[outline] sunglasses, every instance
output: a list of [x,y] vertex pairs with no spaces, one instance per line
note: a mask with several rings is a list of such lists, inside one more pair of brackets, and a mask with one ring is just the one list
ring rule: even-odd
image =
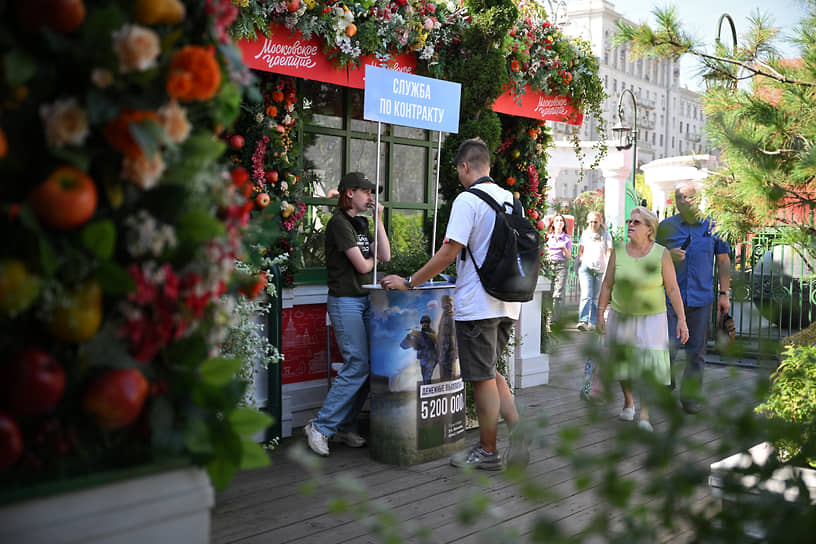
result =
[[628,224],[634,225],[636,226],[642,224],[642,221],[638,219],[629,219],[625,221]]

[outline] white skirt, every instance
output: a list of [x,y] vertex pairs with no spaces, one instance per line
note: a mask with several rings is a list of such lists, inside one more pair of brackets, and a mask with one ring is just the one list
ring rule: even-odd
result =
[[618,314],[609,308],[607,323],[607,347],[615,345],[624,346],[623,351],[626,355],[622,360],[612,362],[615,368],[614,377],[619,380],[638,379],[649,375],[659,383],[669,385],[671,381],[668,329],[666,312],[643,316],[636,316],[625,314]]

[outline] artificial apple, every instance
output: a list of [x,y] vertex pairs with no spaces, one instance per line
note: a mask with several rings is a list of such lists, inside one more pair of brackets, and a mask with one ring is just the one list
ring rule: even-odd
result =
[[28,309],[39,296],[41,284],[39,277],[30,273],[24,261],[14,258],[0,259],[0,313],[9,316],[13,316]]
[[536,224],[536,228],[539,230],[544,230],[546,227],[546,225],[544,220],[538,220]]
[[55,305],[46,323],[49,331],[58,338],[71,342],[83,342],[93,337],[100,327],[102,320],[102,292],[98,283],[89,280],[81,284]]
[[270,170],[265,173],[265,177],[266,181],[273,184],[278,182],[279,177],[279,173],[275,170]]
[[16,415],[21,416],[31,416],[43,413],[54,407],[61,399],[65,390],[66,378],[64,370],[50,353],[37,347],[29,347],[3,368],[0,378],[0,385],[4,393],[3,405]]
[[231,171],[231,177],[234,184],[239,188],[243,187],[249,180],[249,174],[245,168],[240,165]]
[[62,166],[55,169],[44,182],[35,188],[29,195],[29,201],[37,217],[48,226],[60,230],[72,229],[84,224],[93,216],[97,206],[98,196],[96,187],[92,179],[81,170],[73,166]]
[[245,140],[243,136],[236,134],[231,137],[229,141],[230,146],[235,149],[239,149],[243,148],[245,144]]
[[288,11],[292,13],[297,12],[300,8],[300,0],[286,0],[286,6]]
[[357,28],[355,24],[353,23],[349,23],[349,24],[346,28],[346,35],[349,37],[353,37],[357,32]]
[[19,18],[23,27],[28,30],[36,30],[45,25],[60,33],[69,33],[78,28],[85,19],[86,11],[83,0],[18,0],[16,4]]
[[262,192],[257,195],[255,200],[257,205],[261,208],[266,208],[269,204],[271,200],[269,194]]
[[22,453],[23,447],[23,442],[21,433],[16,421],[7,413],[0,411],[0,471],[14,464],[19,458]]
[[91,416],[99,427],[106,430],[115,430],[131,424],[138,418],[144,404],[149,388],[148,382],[139,370],[130,368],[107,371],[94,380],[86,392],[83,401],[83,406],[86,413]]

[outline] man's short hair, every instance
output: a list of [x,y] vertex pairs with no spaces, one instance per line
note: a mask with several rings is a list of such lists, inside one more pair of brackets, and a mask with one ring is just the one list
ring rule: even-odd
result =
[[420,319],[420,323],[430,323],[431,321],[431,319],[429,315],[422,315],[422,316]]
[[478,169],[481,169],[490,166],[490,155],[487,147],[484,141],[477,137],[477,138],[468,139],[461,143],[454,158],[454,165],[458,165],[464,162],[467,162]]

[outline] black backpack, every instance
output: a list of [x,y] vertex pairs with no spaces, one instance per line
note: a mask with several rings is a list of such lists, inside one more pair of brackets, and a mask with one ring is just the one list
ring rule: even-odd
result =
[[[509,204],[499,205],[488,193],[472,187],[467,191],[483,199],[495,212],[495,220],[487,253],[481,269],[476,263],[471,252],[471,259],[476,269],[483,287],[488,294],[500,300],[511,302],[526,302],[532,300],[540,269],[540,236],[538,231],[524,216],[521,202],[514,197],[512,213],[507,213],[504,208]],[[468,248],[464,247],[462,255],[462,259]]]

